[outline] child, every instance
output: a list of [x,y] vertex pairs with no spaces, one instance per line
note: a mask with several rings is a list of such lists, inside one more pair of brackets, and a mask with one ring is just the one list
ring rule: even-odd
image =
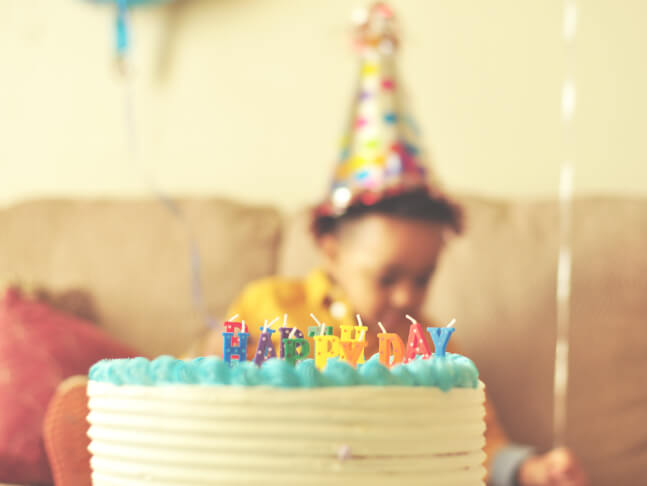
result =
[[[453,233],[461,233],[462,221],[460,208],[446,197],[430,182],[417,145],[415,126],[403,110],[395,77],[394,54],[397,43],[392,13],[386,6],[379,4],[371,9],[368,19],[358,30],[357,44],[361,60],[360,88],[330,193],[324,202],[314,210],[312,229],[322,257],[322,268],[313,270],[304,280],[269,278],[250,284],[232,306],[227,316],[238,314],[238,320],[245,320],[250,334],[248,349],[249,359],[253,357],[261,327],[265,320],[288,314],[290,322],[302,328],[311,322],[310,313],[336,329],[335,334],[339,335],[339,325],[355,325],[354,315],[360,314],[366,325],[373,326],[380,321],[387,330],[406,338],[409,326],[406,314],[419,318],[424,297],[444,248]],[[507,445],[507,439],[498,424],[492,408],[487,405],[486,451],[488,458],[489,480],[492,485],[538,485],[583,486],[587,484],[584,474],[568,450],[559,449],[540,456],[532,455],[530,449]],[[215,331],[203,345],[202,354],[222,354],[221,331]],[[377,351],[376,332],[367,332],[367,356]],[[449,351],[456,352],[455,339],[450,341]],[[278,332],[273,343],[278,350]]]
[[[433,199],[423,189],[382,200],[371,206],[352,206],[342,217],[315,217],[313,227],[323,259],[323,268],[313,270],[303,281],[273,277],[250,284],[230,308],[228,315],[238,314],[237,320],[245,319],[249,333],[248,359],[252,359],[263,321],[288,313],[290,322],[301,328],[312,321],[311,312],[321,321],[334,326],[337,336],[341,325],[355,325],[355,312],[361,315],[365,325],[374,326],[379,320],[388,330],[406,338],[410,322],[403,318],[406,314],[418,316],[429,283],[451,230],[460,228],[460,211],[450,203]],[[532,456],[530,449],[506,445],[507,440],[496,419],[494,410],[487,404],[486,450],[491,485],[535,485],[586,486],[583,473],[570,453],[565,450],[555,450],[543,456]],[[214,331],[202,350],[204,354],[222,354],[222,335]],[[376,332],[368,332],[367,337],[367,357],[377,351]],[[449,341],[448,351],[457,353],[456,338]],[[278,350],[278,337],[274,343]]]

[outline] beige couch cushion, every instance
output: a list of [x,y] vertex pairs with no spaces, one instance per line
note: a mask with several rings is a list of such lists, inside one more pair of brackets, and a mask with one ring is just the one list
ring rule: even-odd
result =
[[[428,313],[443,322],[457,317],[457,337],[464,350],[478,365],[507,430],[514,440],[546,449],[552,444],[552,385],[556,311],[555,300],[558,223],[557,204],[547,202],[511,203],[469,198],[465,200],[469,231],[450,246],[437,274],[427,307]],[[574,212],[574,251],[571,347],[567,442],[581,457],[596,485],[634,484],[647,464],[647,393],[647,334],[645,330],[647,305],[647,200],[589,198],[576,201]],[[306,233],[305,217],[302,213],[287,226],[278,271],[288,275],[302,275],[316,260],[316,251]]]
[[[87,289],[94,298],[103,325],[113,335],[147,354],[182,353],[205,328],[204,320],[196,311],[192,297],[189,237],[183,223],[158,201],[44,201],[30,202],[0,210],[0,282],[17,281],[31,285],[45,285],[55,290],[71,287]],[[215,199],[181,201],[181,207],[196,236],[202,258],[202,279],[208,313],[218,319],[222,318],[226,308],[247,281],[272,273],[275,269],[276,253],[280,235],[280,217],[274,209],[247,206]]]

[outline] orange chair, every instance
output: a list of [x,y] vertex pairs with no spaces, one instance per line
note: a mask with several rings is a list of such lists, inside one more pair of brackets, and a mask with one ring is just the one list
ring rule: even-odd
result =
[[43,428],[44,441],[53,477],[55,486],[91,486],[90,454],[88,450],[90,440],[87,434],[89,427],[87,420],[88,410],[88,401],[86,392],[87,376],[74,376],[61,383],[49,404],[46,413]]

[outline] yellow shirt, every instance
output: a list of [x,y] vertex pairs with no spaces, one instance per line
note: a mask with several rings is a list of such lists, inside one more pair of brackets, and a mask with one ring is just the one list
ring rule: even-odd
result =
[[[269,277],[249,284],[231,306],[226,316],[228,318],[237,314],[236,321],[244,320],[250,334],[248,346],[248,359],[253,359],[259,336],[265,320],[271,321],[276,317],[280,318],[273,327],[275,330],[282,326],[284,314],[288,314],[287,327],[297,326],[307,336],[308,327],[316,325],[310,314],[314,314],[320,322],[333,326],[333,334],[339,335],[339,325],[357,325],[351,308],[341,295],[335,295],[336,291],[329,279],[322,270],[314,270],[304,279],[292,279],[277,277]],[[498,450],[507,443],[507,439],[496,418],[495,412],[488,402],[486,406],[486,445],[485,450],[489,461]],[[200,344],[198,351],[200,355],[211,354],[223,355],[221,330],[211,332],[210,336]],[[273,345],[278,356],[280,333],[275,332],[272,336]],[[446,350],[456,353],[458,348],[453,338]],[[378,329],[371,331],[369,326],[367,339],[376,336]],[[330,312],[334,302],[335,316]],[[311,355],[315,349],[311,340]],[[370,325],[376,323],[364,323]]]
[[[311,317],[311,313],[321,322],[333,327],[333,333],[339,336],[339,325],[357,325],[348,305],[340,298],[335,299],[337,308],[347,309],[333,317],[330,309],[332,302],[332,285],[322,270],[314,270],[304,279],[293,279],[273,277],[262,279],[248,285],[236,301],[230,306],[227,317],[238,314],[237,322],[244,319],[249,330],[248,357],[253,358],[260,333],[266,319],[270,321],[277,317],[280,318],[272,328],[276,330],[283,325],[284,314],[288,315],[287,324],[289,328],[295,326],[302,331],[307,338],[308,328],[317,325],[315,320]],[[279,331],[272,334],[272,342],[278,354],[279,351]],[[314,343],[309,337],[310,349],[314,352]],[[367,339],[378,332],[377,328],[374,333],[368,332]]]

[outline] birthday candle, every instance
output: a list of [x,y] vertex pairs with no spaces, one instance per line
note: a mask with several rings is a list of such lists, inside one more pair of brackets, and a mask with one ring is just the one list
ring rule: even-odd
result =
[[[294,338],[303,339],[304,335],[302,331],[295,327],[287,327],[287,314],[285,314],[284,319],[283,326],[278,329],[280,334],[279,357],[284,358],[286,357],[285,344],[285,340]],[[308,353],[309,351],[309,344],[308,346]]]
[[319,335],[314,335],[315,347],[315,366],[319,369],[323,369],[326,365],[328,359],[334,357],[338,357],[340,353],[340,342],[339,337],[332,335],[326,335],[327,327],[316,318],[314,314],[310,314],[313,320],[318,324],[320,331]]
[[[234,320],[238,318],[238,313],[227,320],[224,324],[225,332],[234,333],[236,330],[240,332],[242,328],[242,323]],[[232,339],[232,345],[237,346],[241,343],[240,342],[238,336],[234,335]]]
[[427,330],[431,336],[434,344],[435,350],[434,355],[438,357],[445,357],[447,345],[451,336],[455,331],[455,327],[452,327],[455,322],[455,318],[445,327],[427,327]]
[[[225,330],[222,334],[224,338],[223,360],[231,366],[232,359],[236,359],[241,362],[247,360],[247,348],[249,333],[245,331],[246,327],[244,321],[241,323],[229,321],[225,323]],[[240,329],[237,335],[238,344],[234,344],[234,329]]]
[[333,335],[333,325],[328,326],[320,322],[312,312],[310,316],[315,322],[317,325],[308,327],[308,337],[314,337],[320,335]]
[[344,360],[353,366],[356,366],[367,344],[365,341],[340,341],[340,359]]
[[[301,333],[302,337],[298,338],[294,338],[298,329],[295,327],[285,340],[284,338],[281,343],[281,347],[285,352],[284,358],[289,364],[295,365],[297,361],[306,358],[310,351],[310,346],[308,341],[303,338],[303,334]],[[296,350],[300,347],[299,351]]]
[[[331,325],[325,325],[321,326],[309,326],[308,329],[308,337],[314,337],[320,335],[332,335],[333,333],[333,326]],[[323,327],[323,332],[322,330]]]
[[404,343],[400,337],[400,336],[394,333],[388,333],[381,323],[382,322],[377,322],[382,332],[377,335],[379,343],[379,359],[380,363],[387,367],[390,367],[403,361],[405,348]]
[[[340,342],[342,343],[341,347],[340,359],[351,362],[347,357],[345,349],[348,348],[343,343],[353,341],[365,341],[366,332],[369,328],[363,325],[359,313],[356,317],[358,322],[358,326],[340,325]],[[362,351],[361,353],[353,364],[358,363],[364,363],[365,359],[363,349],[366,345],[366,344],[362,347]]]
[[421,355],[425,358],[429,358],[431,355],[431,350],[428,343],[425,338],[424,332],[422,326],[414,319],[408,315],[405,317],[410,320],[412,323],[410,327],[407,345],[405,362],[415,359],[417,355]]
[[270,328],[279,318],[275,318],[269,325],[266,320],[263,327],[260,328],[261,332],[254,359],[254,363],[260,367],[265,360],[276,357],[276,352],[272,343],[271,335],[276,331]]
[[320,335],[314,337],[315,345],[315,366],[319,369],[323,369],[326,365],[328,359],[339,356],[340,352],[340,340],[338,336],[330,335]]

